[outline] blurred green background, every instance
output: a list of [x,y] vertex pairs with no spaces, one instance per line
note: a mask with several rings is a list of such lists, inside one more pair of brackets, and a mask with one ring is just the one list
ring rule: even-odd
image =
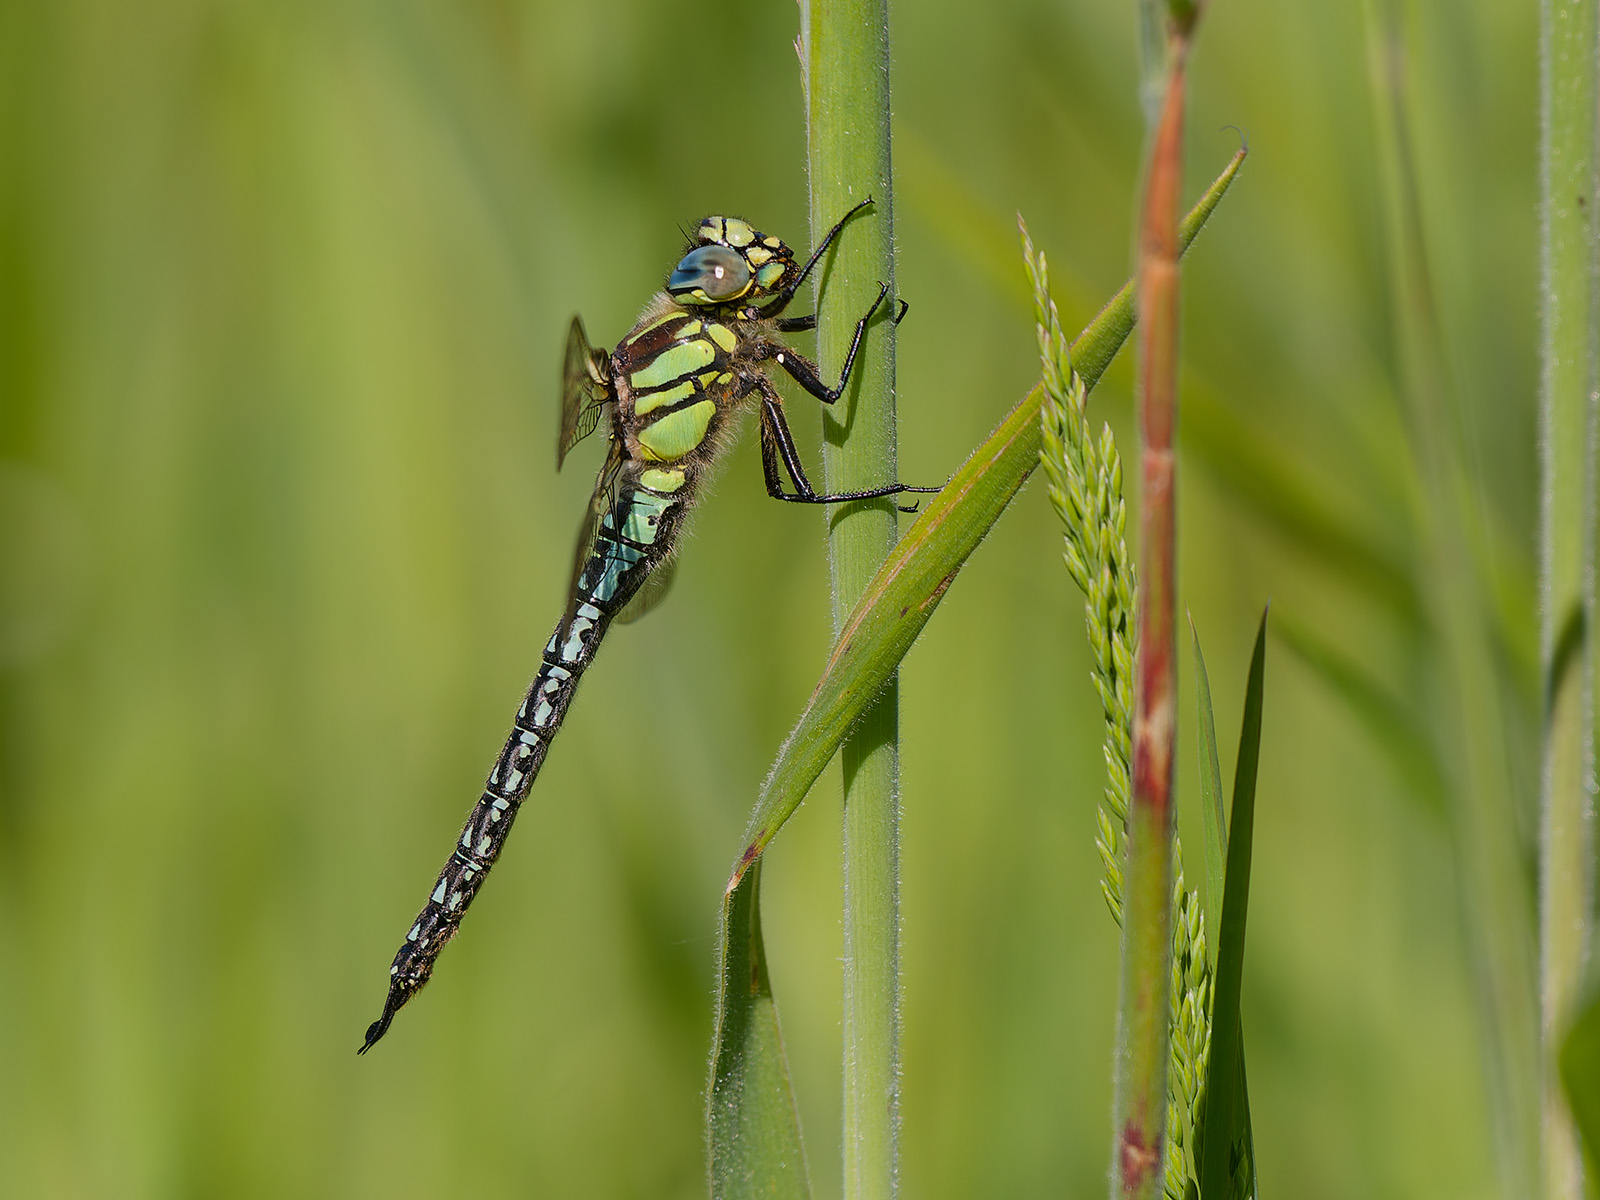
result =
[[[804,140],[791,4],[395,0],[6,0],[0,7],[0,1195],[24,1197],[701,1196],[703,1091],[709,1049],[716,903],[761,776],[823,665],[828,639],[823,515],[767,502],[749,435],[698,515],[673,598],[647,621],[612,632],[488,891],[430,987],[371,1056],[353,1053],[382,1000],[388,962],[479,786],[557,613],[596,456],[588,446],[554,474],[558,357],[571,312],[612,345],[680,253],[680,225],[727,210],[806,246]],[[1431,649],[1416,603],[1422,494],[1405,437],[1374,61],[1405,80],[1422,215],[1498,631],[1510,794],[1531,804],[1535,660],[1536,6],[1415,0],[1386,59],[1359,5],[1218,0],[1202,31],[1192,84],[1191,195],[1249,134],[1252,158],[1188,262],[1181,530],[1183,596],[1206,642],[1229,774],[1250,635],[1261,608],[1337,650],[1395,705],[1387,742],[1281,640],[1271,650],[1244,1012],[1261,1177],[1268,1195],[1473,1198],[1494,1192],[1488,1092],[1446,810],[1404,731],[1425,704]],[[904,1194],[919,1197],[1100,1195],[1105,1185],[1117,932],[1100,899],[1092,817],[1102,783],[1099,710],[1054,518],[1033,486],[975,556],[904,668]],[[899,334],[901,477],[927,483],[949,473],[1038,373],[1013,214],[1026,213],[1073,329],[1126,277],[1140,145],[1132,3],[899,4],[893,29],[899,286],[913,307]],[[839,1194],[839,805],[836,767],[775,845],[765,877],[768,944],[818,1196]],[[1188,661],[1180,773],[1191,880],[1202,875]],[[1133,454],[1126,359],[1092,400]],[[792,411],[812,463],[821,427],[802,397]]]

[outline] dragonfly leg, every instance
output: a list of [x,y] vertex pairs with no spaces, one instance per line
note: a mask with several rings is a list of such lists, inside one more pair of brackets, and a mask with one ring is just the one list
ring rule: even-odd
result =
[[[785,492],[780,461],[781,450],[778,435],[774,432],[773,421],[768,415],[769,401],[763,399],[761,412],[759,436],[765,485],[769,496],[774,499],[784,500],[788,498]],[[790,468],[790,478],[794,479],[794,469]]]
[[[817,327],[817,315],[813,313],[798,317],[778,318],[774,323],[777,330],[783,333],[805,332],[813,330]],[[897,326],[902,322],[909,309],[909,303],[902,298],[898,300],[899,309],[892,322]]]
[[839,399],[846,387],[868,323],[888,293],[888,284],[880,284],[880,292],[865,315],[858,320],[853,337],[842,368],[839,384],[830,390],[822,381],[816,365],[787,346],[777,342],[762,342],[757,348],[755,356],[758,361],[772,359],[810,394],[823,402],[831,405]]
[[[818,494],[807,478],[783,411],[782,402],[775,389],[764,377],[759,377],[762,395],[760,436],[765,480],[768,493],[774,499],[798,503],[823,504],[872,499],[906,493],[935,493],[939,488],[916,487],[898,483],[865,490],[828,494]],[[779,469],[780,460],[795,488],[794,494],[785,491]],[[898,507],[905,512],[915,512],[914,505]]]
[[846,212],[824,237],[803,266],[799,273],[782,293],[776,305],[780,309],[787,305],[820,258],[840,232],[845,224],[857,213],[874,202],[870,196]]

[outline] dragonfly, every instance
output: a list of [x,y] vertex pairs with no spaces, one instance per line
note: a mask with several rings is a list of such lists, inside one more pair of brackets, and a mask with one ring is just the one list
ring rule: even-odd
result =
[[729,444],[738,417],[756,408],[766,491],[777,501],[830,504],[941,490],[895,483],[862,490],[819,494],[806,476],[770,370],[780,368],[808,394],[831,406],[844,393],[869,323],[889,293],[886,283],[855,327],[837,386],[826,386],[817,365],[778,337],[816,328],[816,315],[782,317],[796,292],[851,218],[873,203],[869,196],[834,225],[802,266],[783,242],[735,216],[710,216],[701,221],[687,250],[627,336],[609,353],[590,345],[580,317],[571,322],[564,359],[557,470],[572,448],[604,423],[609,447],[580,532],[567,603],[489,777],[423,907],[393,958],[383,1013],[368,1027],[360,1054],[382,1039],[399,1010],[422,989],[494,864],[602,638],[613,621],[631,620],[658,601],[671,577],[674,549],[697,494]]

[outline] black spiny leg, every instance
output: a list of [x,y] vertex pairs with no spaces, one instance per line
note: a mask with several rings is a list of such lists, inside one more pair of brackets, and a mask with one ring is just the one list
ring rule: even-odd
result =
[[[846,387],[868,323],[888,292],[887,284],[880,284],[880,292],[865,315],[858,320],[841,372],[839,384],[830,390],[822,382],[816,365],[787,346],[776,342],[764,342],[758,345],[754,356],[757,361],[773,359],[806,391],[823,402],[831,405],[839,399]],[[808,318],[795,318],[800,321],[808,320],[815,325],[815,315]]]
[[[823,504],[872,499],[906,493],[936,493],[940,488],[916,487],[898,483],[866,490],[829,494],[818,494],[807,479],[783,411],[781,399],[768,380],[758,377],[761,394],[760,438],[766,487],[771,498],[794,503]],[[793,494],[785,492],[779,469],[780,459],[796,490]],[[915,512],[914,505],[898,506],[902,512]]]
[[[775,322],[775,328],[782,333],[805,332],[814,330],[817,325],[818,315],[814,313],[798,317],[778,318]],[[898,299],[899,309],[892,322],[897,326],[902,322],[909,309],[909,302],[903,299]]]
[[798,274],[782,292],[778,293],[776,303],[778,311],[788,304],[818,261],[841,231],[843,227],[856,213],[873,204],[873,199],[869,196],[846,212],[824,237],[803,266]]

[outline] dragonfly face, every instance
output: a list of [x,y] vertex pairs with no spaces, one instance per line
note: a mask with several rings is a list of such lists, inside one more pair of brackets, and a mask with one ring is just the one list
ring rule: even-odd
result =
[[687,307],[731,310],[750,319],[775,316],[789,303],[801,271],[788,247],[777,237],[765,235],[738,217],[710,216],[701,222],[696,233],[697,246],[680,261],[667,280],[666,291],[676,302]]

